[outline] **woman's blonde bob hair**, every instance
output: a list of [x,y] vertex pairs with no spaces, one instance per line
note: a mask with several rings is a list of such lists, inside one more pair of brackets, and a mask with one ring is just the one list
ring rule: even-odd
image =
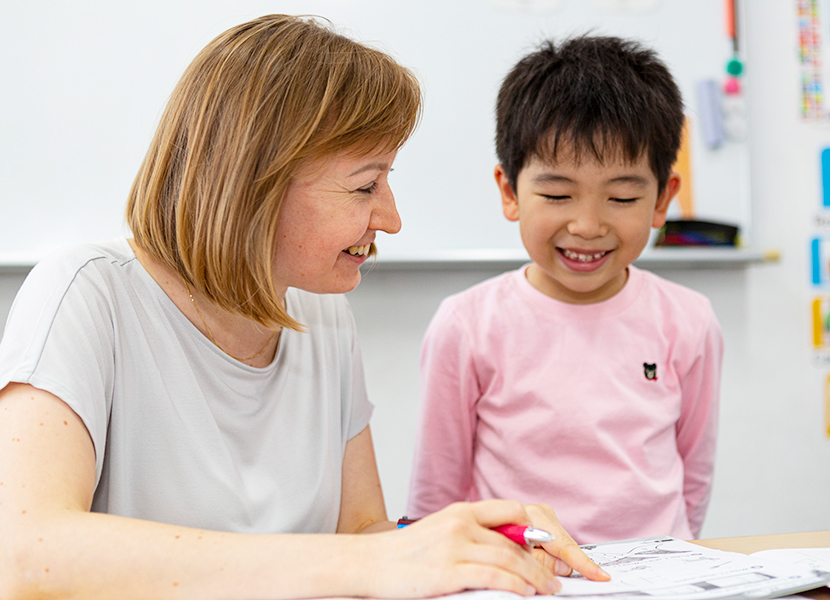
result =
[[190,287],[206,295],[214,304],[270,327],[302,328],[285,311],[272,279],[279,209],[289,182],[303,164],[343,150],[360,154],[398,149],[413,132],[421,112],[421,91],[414,75],[385,54],[336,33],[313,17],[268,15],[235,27],[218,36],[199,53],[178,83],[161,118],[160,124],[128,196],[127,222],[139,247],[181,275]]

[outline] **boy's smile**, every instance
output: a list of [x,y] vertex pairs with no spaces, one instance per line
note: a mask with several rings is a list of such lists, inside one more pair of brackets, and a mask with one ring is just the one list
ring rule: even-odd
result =
[[617,155],[600,164],[592,155],[585,154],[577,163],[570,152],[566,149],[558,154],[562,160],[547,162],[535,157],[519,172],[514,193],[501,166],[497,166],[495,174],[502,196],[504,214],[509,220],[519,221],[522,240],[533,262],[526,274],[532,285],[552,298],[574,304],[588,304],[606,300],[622,290],[627,280],[627,266],[638,258],[648,241],[651,228],[663,226],[670,201],[680,188],[680,177],[673,172],[663,191],[658,194],[658,183],[645,154],[632,163]]

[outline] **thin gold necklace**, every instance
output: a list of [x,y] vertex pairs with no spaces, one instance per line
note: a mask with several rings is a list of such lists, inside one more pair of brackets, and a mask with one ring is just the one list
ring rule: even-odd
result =
[[247,362],[261,355],[269,346],[278,332],[276,329],[261,350],[249,357],[245,358],[237,357],[226,350],[217,342],[198,307],[186,281],[182,278],[187,292],[193,305],[213,344],[219,348],[222,352],[240,362]]

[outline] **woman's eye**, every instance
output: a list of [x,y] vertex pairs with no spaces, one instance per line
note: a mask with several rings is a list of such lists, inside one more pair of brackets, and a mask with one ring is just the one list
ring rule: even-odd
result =
[[372,182],[371,184],[365,187],[361,188],[358,189],[357,192],[365,194],[370,194],[374,192],[377,188],[377,182]]

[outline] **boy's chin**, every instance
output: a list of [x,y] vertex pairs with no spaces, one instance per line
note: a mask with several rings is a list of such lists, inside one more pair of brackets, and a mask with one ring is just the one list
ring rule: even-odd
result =
[[606,273],[590,272],[583,272],[553,273],[534,263],[536,272],[528,277],[530,283],[540,291],[553,298],[565,302],[575,304],[589,304],[603,301],[612,297],[621,291],[627,280],[627,269],[610,277]]

